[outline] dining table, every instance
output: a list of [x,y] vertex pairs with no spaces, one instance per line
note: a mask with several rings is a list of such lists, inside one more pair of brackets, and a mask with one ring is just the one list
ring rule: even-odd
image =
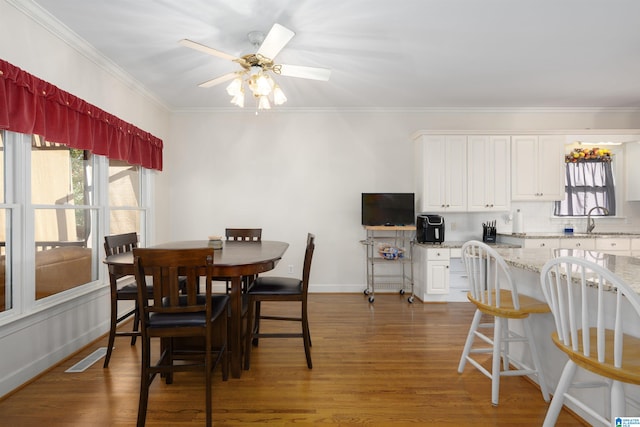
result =
[[[229,330],[230,370],[232,377],[240,379],[242,367],[242,277],[251,276],[273,270],[288,248],[288,243],[279,241],[264,241],[223,241],[222,248],[214,250],[214,268],[216,277],[224,277],[230,281],[230,326]],[[107,266],[110,275],[134,275],[133,260],[133,252],[125,252],[105,257],[104,262]],[[211,247],[209,240],[188,240],[186,241],[176,241],[150,246],[150,248],[167,249],[180,249],[203,248]]]

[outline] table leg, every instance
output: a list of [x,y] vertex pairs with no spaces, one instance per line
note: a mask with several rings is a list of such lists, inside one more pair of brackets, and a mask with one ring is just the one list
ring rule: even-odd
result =
[[241,275],[237,277],[232,277],[231,282],[230,302],[231,306],[230,330],[230,334],[228,338],[229,345],[231,352],[230,365],[231,374],[233,378],[240,378],[242,370],[242,344],[241,340],[242,332],[242,325],[241,321],[242,317],[242,299],[241,290],[242,280]]

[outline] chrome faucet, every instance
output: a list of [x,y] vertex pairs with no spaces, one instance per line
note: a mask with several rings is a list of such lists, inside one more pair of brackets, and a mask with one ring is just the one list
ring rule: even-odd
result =
[[586,233],[591,233],[595,227],[595,220],[591,218],[591,215],[594,210],[599,209],[603,211],[605,215],[609,215],[609,212],[607,208],[599,206],[595,206],[589,210],[587,220],[587,226]]

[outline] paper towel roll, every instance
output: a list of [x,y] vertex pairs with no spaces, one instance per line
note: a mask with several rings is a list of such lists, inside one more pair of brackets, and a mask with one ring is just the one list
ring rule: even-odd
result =
[[513,228],[512,232],[515,234],[520,234],[524,233],[523,214],[520,209],[517,209],[514,216],[513,217]]

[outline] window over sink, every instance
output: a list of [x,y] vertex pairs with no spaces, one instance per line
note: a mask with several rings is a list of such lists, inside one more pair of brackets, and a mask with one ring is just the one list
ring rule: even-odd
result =
[[580,143],[575,143],[567,147],[569,151],[565,156],[565,196],[563,200],[554,202],[554,215],[560,217],[587,217],[591,211],[591,216],[615,216],[617,212],[616,181],[616,164],[619,153],[613,146],[603,145],[584,145]]

